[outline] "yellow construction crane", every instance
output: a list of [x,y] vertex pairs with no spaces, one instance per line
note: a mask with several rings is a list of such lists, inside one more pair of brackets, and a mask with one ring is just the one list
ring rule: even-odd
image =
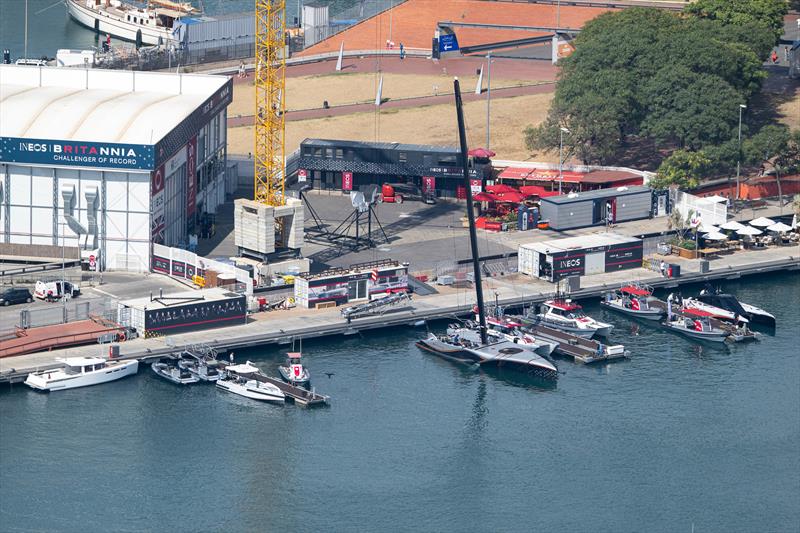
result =
[[255,0],[256,33],[255,38],[255,81],[256,99],[254,142],[254,201],[271,206],[280,206],[285,204],[284,186],[285,122],[285,0]]

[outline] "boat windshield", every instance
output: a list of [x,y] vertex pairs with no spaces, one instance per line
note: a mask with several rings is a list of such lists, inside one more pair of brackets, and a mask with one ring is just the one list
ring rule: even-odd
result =
[[81,374],[82,372],[82,367],[80,366],[72,366],[66,365],[64,368],[64,373],[68,375],[74,375]]

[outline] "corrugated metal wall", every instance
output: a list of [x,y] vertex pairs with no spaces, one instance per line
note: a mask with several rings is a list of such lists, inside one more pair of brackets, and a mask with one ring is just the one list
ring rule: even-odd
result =
[[616,222],[621,222],[646,218],[650,216],[652,208],[652,194],[648,191],[642,191],[644,192],[617,197],[616,216]]
[[185,43],[191,47],[198,43],[211,44],[215,46],[221,46],[237,40],[246,39],[253,40],[255,33],[255,18],[250,14],[242,14],[237,16],[221,17],[214,20],[204,21],[187,25]]
[[593,225],[593,200],[588,200],[559,205],[544,201],[540,203],[542,214],[542,218],[548,220],[551,228],[559,230],[578,228],[585,227]]

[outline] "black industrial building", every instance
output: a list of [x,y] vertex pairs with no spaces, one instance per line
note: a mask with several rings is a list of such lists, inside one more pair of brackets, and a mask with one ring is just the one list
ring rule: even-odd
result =
[[[306,139],[301,142],[300,149],[287,159],[287,176],[290,182],[305,182],[317,189],[356,190],[364,184],[411,183],[425,190],[432,188],[438,197],[456,197],[463,193],[463,175],[458,163],[459,150],[454,147],[407,144],[317,139]],[[476,181],[492,170],[489,164],[476,164],[470,171]]]

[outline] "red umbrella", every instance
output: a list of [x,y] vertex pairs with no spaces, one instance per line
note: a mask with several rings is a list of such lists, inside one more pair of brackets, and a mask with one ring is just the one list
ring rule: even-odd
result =
[[482,158],[489,158],[493,157],[497,154],[490,150],[483,148],[476,148],[468,151],[468,156]]
[[502,194],[500,198],[500,202],[513,203],[518,203],[523,201],[526,197],[525,195],[519,192],[515,191],[514,192],[510,192]]
[[472,195],[473,201],[489,202],[493,202],[498,201],[498,197],[490,193],[483,192]]
[[514,192],[520,192],[515,188],[505,184],[497,184],[495,185],[491,185],[486,187],[488,191],[498,194],[502,194]]

